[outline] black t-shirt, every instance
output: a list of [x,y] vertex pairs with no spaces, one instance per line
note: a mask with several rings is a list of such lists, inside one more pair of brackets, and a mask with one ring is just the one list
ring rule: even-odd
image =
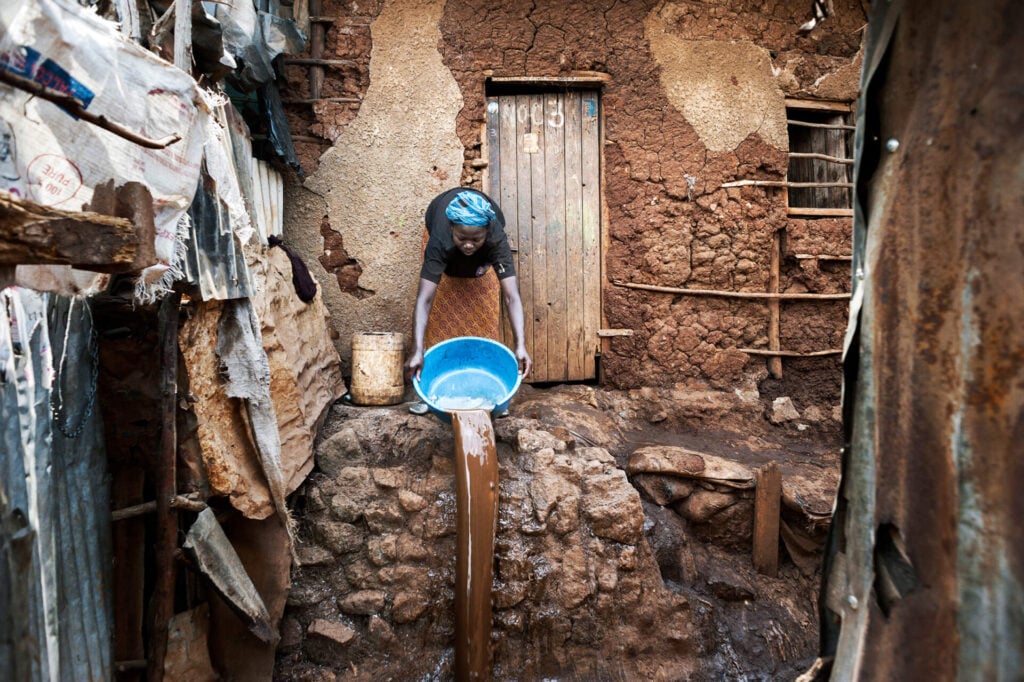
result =
[[[425,249],[420,277],[435,283],[440,282],[442,273],[455,277],[475,277],[486,272],[486,267],[493,266],[500,280],[515,275],[513,258],[504,229],[505,219],[499,206],[486,194],[464,187],[455,187],[435,197],[428,206],[425,216],[426,229],[430,235]],[[467,190],[481,195],[489,201],[497,216],[487,227],[485,243],[473,255],[467,256],[456,247],[451,234],[452,222],[447,217],[445,212],[450,201],[459,193]]]

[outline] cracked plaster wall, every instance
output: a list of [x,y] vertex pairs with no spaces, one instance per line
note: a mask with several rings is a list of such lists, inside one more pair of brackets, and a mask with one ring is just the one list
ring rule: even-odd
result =
[[[304,253],[314,250],[317,236],[324,240],[326,248],[341,248],[362,269],[354,292],[342,291],[337,280],[320,265],[316,270],[339,335],[338,346],[345,360],[349,359],[352,334],[364,331],[408,331],[419,272],[424,208],[437,193],[458,183],[463,157],[462,145],[455,134],[454,119],[462,104],[461,93],[436,48],[440,35],[437,26],[444,3],[440,0],[397,0],[386,2],[371,26],[372,50],[369,66],[370,83],[356,117],[343,128],[303,186],[318,197],[305,197],[307,222],[316,219],[315,205],[321,200],[326,219],[317,219],[316,230],[304,241]],[[307,260],[320,259],[315,250]]]

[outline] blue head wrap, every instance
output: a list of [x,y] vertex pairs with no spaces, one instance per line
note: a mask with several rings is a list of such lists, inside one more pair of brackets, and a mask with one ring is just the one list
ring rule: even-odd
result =
[[448,219],[457,224],[476,227],[483,227],[488,225],[496,216],[491,204],[481,195],[471,191],[464,191],[457,194],[448,205],[445,212]]

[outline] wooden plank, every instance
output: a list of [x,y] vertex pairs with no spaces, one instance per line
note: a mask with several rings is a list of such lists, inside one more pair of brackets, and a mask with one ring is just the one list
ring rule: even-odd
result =
[[546,211],[545,238],[547,246],[547,266],[546,270],[548,319],[548,379],[554,381],[563,381],[567,379],[567,356],[568,342],[566,330],[567,306],[567,279],[565,213],[565,156],[564,95],[560,93],[551,93],[543,96],[544,114],[545,207]]
[[792,98],[785,98],[785,105],[787,109],[799,109],[823,111],[835,111],[848,113],[853,111],[853,104],[849,102],[820,100],[811,100]]
[[585,315],[582,200],[581,97],[578,90],[565,93],[565,218],[566,262],[565,275],[567,290],[566,328],[567,340],[567,380],[574,381],[590,378],[592,371],[588,374],[587,365],[587,338],[585,334]]
[[529,379],[534,382],[540,371],[537,361],[537,351],[535,341],[535,298],[534,293],[535,253],[532,228],[531,161],[533,155],[525,153],[523,137],[529,131],[529,100],[527,96],[520,95],[509,98],[511,125],[511,144],[516,149],[516,183],[519,272],[519,285],[524,312],[524,333],[527,349],[534,361],[534,368]]
[[776,462],[770,462],[758,470],[756,477],[753,542],[753,563],[756,570],[761,573],[773,577],[777,576],[781,488],[781,476]]
[[[773,234],[771,245],[769,278],[768,289],[770,293],[779,293],[780,277],[781,231],[777,229]],[[768,335],[769,349],[777,352],[780,348],[780,301],[775,298],[768,301],[769,318]],[[773,377],[782,379],[782,358],[777,356],[770,356],[768,362],[768,370]]]
[[842,349],[832,349],[820,351],[797,351],[773,350],[746,348],[736,348],[738,351],[749,354],[773,357],[817,357],[842,354]]
[[782,293],[760,292],[741,292],[701,289],[690,289],[675,287],[669,287],[628,282],[623,282],[616,280],[613,284],[621,287],[665,293],[686,295],[709,296],[729,298],[754,299],[803,300],[838,300],[849,299],[850,293],[827,294],[811,293]]
[[853,217],[853,208],[824,208],[802,207],[789,207],[787,210],[787,215],[792,216],[823,217]]
[[628,337],[634,335],[634,329],[614,328],[609,328],[607,329],[598,329],[598,336],[602,338],[613,337]]
[[[512,247],[516,210],[512,207],[506,207],[502,193],[500,122],[500,105],[497,97],[487,97],[486,108],[486,119],[483,131],[481,161],[480,167],[483,167],[483,186],[486,193],[497,202],[505,218],[505,231],[508,242]],[[500,305],[500,340],[508,346],[514,348],[513,336],[506,309],[502,301]],[[518,264],[515,260],[515,252],[513,252],[513,261],[518,273]]]
[[603,281],[601,251],[601,161],[599,114],[599,99],[597,91],[583,91],[581,95],[581,126],[583,246],[584,332],[587,343],[586,361],[588,378],[595,376],[595,358],[600,349],[600,341],[596,333],[602,325],[601,286]]
[[511,77],[491,76],[488,80],[493,83],[507,85],[546,85],[551,84],[572,86],[587,85],[602,85],[611,81],[611,77],[608,73],[589,71],[579,71],[567,76],[515,76]]
[[[544,158],[544,104],[542,95],[532,95],[519,98],[526,104],[526,121],[521,124],[527,135],[535,136],[521,142],[527,148],[530,170],[531,215],[533,288],[534,348],[534,361],[535,381],[548,381],[548,301],[547,280],[548,260],[546,232],[547,222],[545,192],[547,185]],[[522,114],[524,107],[520,104],[518,114]]]
[[855,126],[844,124],[837,124],[817,123],[793,119],[787,119],[787,125],[793,126],[804,127],[830,129],[834,129],[851,131],[855,131]]
[[[322,59],[324,54],[326,30],[324,24],[319,22],[315,22],[309,27],[310,43],[310,54],[313,60],[318,61]],[[323,66],[319,64],[313,64],[309,70],[309,83],[310,99],[315,101],[322,96],[325,74]],[[322,0],[309,0],[309,13],[315,15],[319,15],[322,9]]]
[[127,272],[144,268],[155,263],[155,257],[136,263],[137,256],[141,256],[140,239],[136,226],[128,219],[91,212],[73,212],[45,206],[17,198],[5,192],[0,192],[0,265],[37,264],[68,264],[83,269],[100,272]]

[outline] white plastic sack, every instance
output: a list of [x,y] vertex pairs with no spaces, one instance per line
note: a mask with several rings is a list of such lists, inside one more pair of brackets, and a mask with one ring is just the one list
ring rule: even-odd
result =
[[68,0],[33,0],[20,2],[0,2],[0,68],[74,96],[88,112],[102,116],[142,136],[157,140],[176,133],[183,139],[163,149],[147,149],[92,124],[79,120],[50,102],[0,83],[0,189],[45,205],[76,211],[90,204],[95,188],[112,180],[114,189],[132,180],[148,186],[154,200],[156,234],[154,247],[159,264],[143,270],[141,296],[149,299],[173,283],[183,250],[178,247],[179,224],[196,191],[210,106],[191,76],[127,39],[114,24],[97,16],[93,11]]

